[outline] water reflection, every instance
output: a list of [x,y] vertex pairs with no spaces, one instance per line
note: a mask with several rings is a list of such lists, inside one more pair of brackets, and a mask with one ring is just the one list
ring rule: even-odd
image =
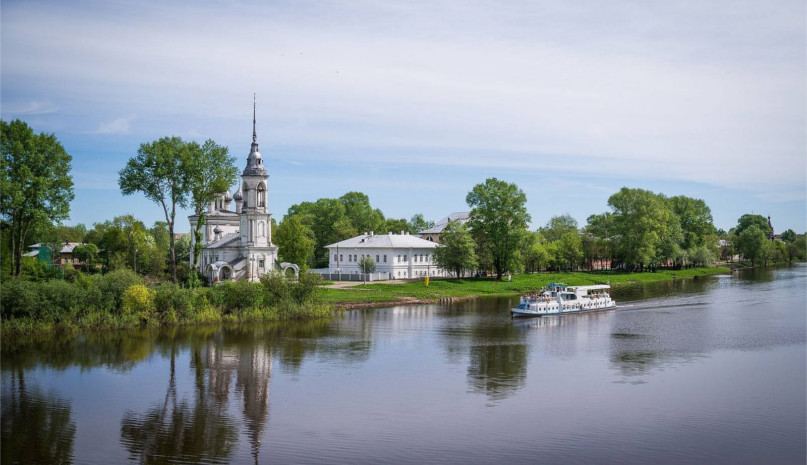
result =
[[121,421],[121,442],[129,453],[129,458],[140,463],[166,463],[179,461],[217,463],[226,463],[237,437],[235,421],[226,414],[227,388],[216,382],[219,368],[215,364],[209,372],[197,364],[194,399],[190,400],[178,398],[176,384],[176,352],[172,350],[168,382],[164,398],[146,411],[139,413],[127,410]]
[[0,415],[1,434],[0,449],[0,462],[7,464],[18,463],[22,464],[45,463],[72,463],[76,427],[71,418],[71,404],[52,392],[45,393],[37,386],[28,384],[21,369],[12,371],[11,380],[5,379],[0,400],[2,407]]

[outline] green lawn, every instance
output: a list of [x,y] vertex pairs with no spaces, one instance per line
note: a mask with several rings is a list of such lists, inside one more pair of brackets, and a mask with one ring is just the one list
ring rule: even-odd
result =
[[643,282],[672,280],[674,274],[677,278],[730,273],[730,269],[722,267],[709,267],[670,271],[666,270],[662,271],[641,273],[605,272],[587,273],[583,272],[526,274],[514,275],[511,282],[504,281],[498,282],[491,278],[476,278],[441,280],[432,280],[427,288],[423,281],[411,282],[404,284],[393,284],[377,283],[338,289],[329,288],[324,290],[323,301],[335,304],[343,304],[363,302],[393,302],[410,299],[435,300],[447,297],[471,297],[521,294],[531,290],[538,289],[551,282],[562,282],[569,285],[609,284],[616,285],[629,282]]

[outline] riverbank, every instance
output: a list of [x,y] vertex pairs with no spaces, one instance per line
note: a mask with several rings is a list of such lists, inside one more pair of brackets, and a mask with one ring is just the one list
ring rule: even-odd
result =
[[319,275],[301,274],[297,282],[291,282],[278,275],[265,275],[258,284],[245,281],[227,282],[211,287],[199,288],[183,288],[171,283],[147,285],[142,278],[127,270],[121,270],[102,275],[82,275],[74,282],[57,279],[33,281],[16,278],[4,280],[0,285],[2,335],[59,332],[74,332],[80,330],[114,330],[141,327],[173,326],[309,319],[328,317],[333,313],[333,306],[320,300],[321,287]]
[[351,309],[425,303],[435,303],[446,300],[466,300],[486,296],[508,296],[519,295],[542,287],[552,282],[562,282],[568,285],[586,285],[610,283],[614,287],[624,284],[641,282],[665,281],[711,275],[731,273],[731,269],[726,267],[703,267],[688,269],[637,273],[617,272],[596,272],[542,273],[514,275],[511,281],[500,281],[490,278],[444,279],[431,280],[427,288],[423,280],[400,283],[386,283],[360,284],[344,287],[340,286],[326,288],[321,297],[324,302],[332,304],[336,309]]

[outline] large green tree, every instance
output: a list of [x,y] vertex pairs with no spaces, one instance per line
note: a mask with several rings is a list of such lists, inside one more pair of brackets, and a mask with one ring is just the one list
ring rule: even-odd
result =
[[756,227],[766,235],[770,230],[767,218],[761,215],[751,214],[744,214],[738,219],[738,223],[734,230],[735,236],[739,236],[748,228],[753,225],[758,226]]
[[458,222],[449,222],[441,235],[441,245],[435,249],[433,254],[435,263],[440,267],[447,270],[453,271],[456,277],[462,277],[465,270],[474,270],[477,265],[477,260],[475,252],[476,245],[470,233],[465,225]]
[[659,250],[663,245],[671,221],[670,217],[671,213],[666,204],[664,197],[647,190],[623,188],[608,199],[608,204],[613,210],[613,220],[612,225],[616,244],[616,251],[619,256],[628,267],[641,269],[645,266],[657,263],[659,259]]
[[[765,232],[756,224],[751,224],[743,229],[741,233],[737,235],[737,248],[744,257],[751,260],[753,267],[759,261],[765,259],[766,253],[766,241]],[[765,226],[767,230],[767,221]]]
[[314,255],[315,239],[313,231],[301,222],[298,215],[287,216],[277,227],[273,235],[274,240],[279,247],[279,255],[282,261],[294,263],[301,267],[305,271],[313,260]]
[[[235,165],[235,158],[229,155],[228,148],[217,144],[212,140],[208,139],[201,145],[195,142],[187,142],[182,161],[181,170],[187,178],[187,187],[189,194],[187,204],[198,218],[193,233],[193,245],[192,255],[194,264],[199,263],[204,245],[202,232],[206,219],[205,213],[207,205],[220,193],[227,191],[229,187],[237,181],[238,171]],[[191,272],[188,274],[191,286],[196,286],[198,282],[198,273]]]
[[126,165],[119,173],[119,184],[121,191],[124,195],[130,195],[136,192],[142,192],[147,199],[151,200],[161,205],[170,234],[170,270],[172,282],[176,282],[176,261],[174,241],[174,231],[176,211],[177,207],[184,205],[187,201],[188,182],[187,165],[184,161],[187,157],[188,145],[179,137],[165,137],[155,141],[141,144],[137,155],[129,160]]
[[23,121],[15,120],[8,123],[0,119],[0,215],[11,227],[11,250],[12,274],[19,275],[21,268],[21,258],[28,234],[37,224],[48,223],[58,223],[68,217],[70,202],[74,199],[72,179],[70,175],[71,157],[53,134],[36,133]]
[[312,230],[315,236],[315,249],[314,266],[319,268],[328,266],[328,251],[324,246],[358,235],[357,231],[346,214],[346,208],[343,202],[337,199],[320,198],[315,202],[305,202],[293,205],[288,209],[287,216],[298,215],[301,222]]
[[385,221],[383,213],[377,209],[373,209],[370,203],[369,198],[366,194],[360,192],[350,191],[339,198],[345,207],[345,214],[350,221],[353,228],[360,233],[379,232],[384,227]]
[[540,231],[544,238],[549,242],[560,240],[564,234],[571,232],[578,233],[578,224],[576,220],[568,214],[557,216],[553,216],[547,223],[545,227],[540,229]]
[[510,268],[527,230],[527,224],[531,219],[526,209],[526,195],[517,185],[489,177],[484,183],[476,185],[466,197],[466,202],[471,208],[469,226],[474,235],[484,241],[491,255],[494,268],[498,279]]

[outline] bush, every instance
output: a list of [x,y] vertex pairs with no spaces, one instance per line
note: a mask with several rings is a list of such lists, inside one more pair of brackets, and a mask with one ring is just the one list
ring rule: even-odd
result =
[[12,278],[8,279],[4,279],[0,288],[0,311],[4,320],[11,318],[33,317],[37,315],[41,306],[41,297],[38,284],[21,278]]
[[281,275],[276,273],[269,273],[263,275],[260,280],[266,294],[267,305],[276,305],[281,302],[288,301],[291,299],[291,286],[287,279]]
[[134,284],[126,289],[122,298],[122,310],[126,313],[139,313],[142,318],[148,320],[154,308],[154,304],[155,292],[142,284]]
[[123,303],[123,296],[126,290],[133,285],[139,284],[143,284],[142,278],[129,269],[123,269],[110,272],[102,276],[98,283],[102,292],[112,298],[111,310],[114,311],[122,309]]
[[258,284],[243,280],[238,281],[221,283],[213,288],[223,297],[222,302],[222,314],[228,314],[237,311],[241,312],[248,309],[252,309],[260,307],[264,301],[264,295],[262,287]]
[[79,312],[86,304],[83,290],[73,284],[57,279],[38,284],[41,292],[40,313],[45,320],[59,322],[69,321],[72,315]]

